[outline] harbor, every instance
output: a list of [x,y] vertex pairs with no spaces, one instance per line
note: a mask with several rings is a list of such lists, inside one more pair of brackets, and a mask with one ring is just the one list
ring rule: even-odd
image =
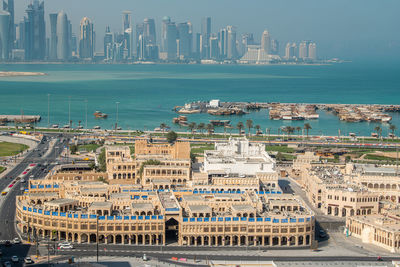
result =
[[338,117],[341,121],[350,122],[369,122],[386,123],[391,121],[393,117],[387,113],[400,112],[400,105],[361,104],[343,104],[299,103],[259,102],[222,102],[219,100],[215,99],[207,102],[202,101],[187,103],[181,107],[175,107],[174,110],[179,114],[186,114],[207,113],[216,116],[227,116],[248,114],[253,111],[258,111],[262,109],[269,109],[269,120],[318,120],[320,117],[316,110],[323,110],[331,113]]

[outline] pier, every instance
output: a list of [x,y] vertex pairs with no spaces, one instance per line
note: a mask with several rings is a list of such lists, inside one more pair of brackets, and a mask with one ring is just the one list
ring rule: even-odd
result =
[[185,114],[206,113],[217,116],[228,115],[241,115],[246,114],[252,111],[264,109],[269,109],[269,118],[272,120],[306,120],[319,119],[319,115],[316,110],[323,110],[334,113],[340,120],[348,122],[378,122],[382,123],[389,122],[393,119],[387,112],[400,112],[400,105],[372,104],[335,104],[313,103],[290,103],[268,102],[222,102],[219,100],[212,100],[208,102],[204,101],[199,101],[190,103],[186,103],[183,107],[176,106],[174,110],[180,114]]
[[0,115],[0,124],[11,123],[35,123],[40,121],[41,120],[41,116],[39,115]]

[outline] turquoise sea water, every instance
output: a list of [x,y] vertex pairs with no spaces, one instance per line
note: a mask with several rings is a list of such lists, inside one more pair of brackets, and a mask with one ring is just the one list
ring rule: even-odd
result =
[[[111,128],[116,122],[116,102],[120,102],[119,107],[119,126],[125,129],[153,129],[164,122],[173,127],[172,118],[177,116],[172,110],[173,107],[190,101],[217,99],[224,101],[292,102],[313,103],[359,103],[400,104],[400,63],[381,64],[363,63],[344,63],[331,65],[313,66],[296,65],[290,66],[190,65],[98,65],[30,64],[0,65],[0,70],[46,72],[47,76],[0,78],[0,114],[20,114],[23,108],[24,114],[41,115],[42,119],[38,126],[47,126],[47,94],[50,94],[50,124],[68,125],[68,103],[71,96],[71,119],[75,126],[80,119],[85,125],[85,100],[88,100],[88,128],[98,125],[104,128]],[[350,132],[366,135],[370,135],[377,123],[351,123],[341,122],[333,114],[320,111],[320,119],[308,121],[313,127],[312,134],[337,135],[339,128],[344,135]],[[188,115],[189,121],[208,123],[210,119],[230,119],[233,126],[240,121],[244,122],[250,118],[263,129],[272,128],[271,133],[277,133],[277,129],[282,126],[303,126],[304,122],[278,121],[269,120],[267,109],[239,117],[216,117],[205,114]],[[96,109],[109,114],[109,118],[105,120],[94,119],[93,113]],[[400,128],[400,115],[394,112],[392,123]],[[382,124],[384,135],[388,132],[389,124]]]

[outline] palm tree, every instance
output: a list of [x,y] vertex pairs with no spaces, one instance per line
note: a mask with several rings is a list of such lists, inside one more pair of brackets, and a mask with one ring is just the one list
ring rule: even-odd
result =
[[198,131],[199,129],[202,135],[204,128],[205,130],[205,124],[203,123],[199,123],[197,127]]
[[300,134],[300,133],[302,129],[302,128],[298,126],[297,125],[296,130],[298,133],[299,136]]
[[165,123],[161,123],[160,125],[160,129],[162,130],[163,134],[167,126]]
[[378,138],[380,137],[382,132],[382,128],[379,126],[377,126],[373,129],[377,132]]
[[194,129],[196,129],[196,123],[195,122],[191,122],[188,126],[188,129],[191,130],[191,133],[194,134]]
[[249,131],[248,133],[250,137],[251,133],[251,128],[253,128],[253,121],[250,119],[246,121],[246,126],[249,130]]
[[78,126],[80,129],[81,121],[82,120],[79,120],[78,122]]
[[286,131],[289,137],[290,137],[290,134],[294,133],[295,129],[295,128],[291,126],[287,126],[286,129]]
[[305,131],[306,129],[307,134],[307,138],[308,138],[309,130],[313,129],[312,128],[310,124],[309,123],[305,123],[304,126]]
[[209,135],[211,135],[214,129],[214,126],[211,124],[207,124],[206,126],[206,130],[207,130]]
[[242,133],[242,129],[244,128],[244,124],[242,122],[238,122],[236,126],[236,127],[239,131],[239,135],[243,134]]
[[394,124],[391,124],[389,128],[391,130],[392,134],[392,141],[394,139],[395,133],[395,132],[397,128]]
[[257,125],[255,126],[256,130],[256,134],[257,136],[260,132],[261,126],[259,125]]

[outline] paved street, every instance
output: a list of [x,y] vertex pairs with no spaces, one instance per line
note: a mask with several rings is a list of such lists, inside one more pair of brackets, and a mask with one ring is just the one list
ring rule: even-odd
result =
[[[15,230],[15,202],[16,196],[22,194],[21,186],[26,187],[28,184],[29,177],[32,175],[36,178],[44,177],[52,167],[51,163],[55,161],[55,160],[61,152],[60,148],[57,152],[54,148],[46,157],[41,156],[45,154],[49,147],[49,137],[47,137],[45,142],[39,143],[36,149],[27,153],[24,159],[20,162],[4,177],[0,181],[0,192],[4,190],[11,182],[14,179],[22,173],[30,164],[35,163],[37,164],[25,178],[26,182],[22,184],[19,180],[6,196],[0,196],[0,240],[4,241],[7,240],[11,240],[18,236]],[[35,254],[35,247],[28,245],[13,245],[10,247],[5,247],[3,243],[0,247],[2,254],[2,262],[10,260],[11,256],[16,255],[22,259],[29,254]],[[67,145],[67,138],[62,142],[59,140],[56,145],[60,147]],[[45,163],[48,163],[48,167],[44,167]]]

